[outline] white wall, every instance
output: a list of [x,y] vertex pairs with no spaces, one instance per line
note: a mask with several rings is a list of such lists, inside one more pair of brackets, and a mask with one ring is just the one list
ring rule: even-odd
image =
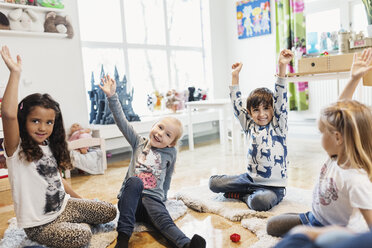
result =
[[228,97],[228,86],[231,81],[231,65],[236,62],[241,62],[244,64],[240,76],[240,86],[243,96],[248,95],[251,90],[258,87],[266,87],[273,89],[275,80],[274,76],[276,72],[276,60],[275,56],[276,52],[275,33],[275,2],[271,0],[271,34],[252,38],[238,39],[237,29],[236,8],[236,0],[210,0],[212,57],[214,86],[215,90],[214,94],[215,98]]
[[[84,87],[84,82],[80,42],[78,26],[77,5],[75,0],[64,0],[65,10],[61,15],[69,15],[75,32],[73,39],[60,38],[34,37],[26,37],[6,35],[1,34],[0,45],[7,45],[10,49],[11,53],[15,59],[16,54],[21,55],[23,66],[22,76],[20,84],[19,102],[24,97],[34,92],[45,93],[49,93],[54,99],[60,103],[66,127],[69,127],[74,122],[78,122],[84,125],[88,125],[88,113],[86,103],[87,92]],[[2,60],[0,63],[0,85],[5,86],[8,80],[9,72]]]

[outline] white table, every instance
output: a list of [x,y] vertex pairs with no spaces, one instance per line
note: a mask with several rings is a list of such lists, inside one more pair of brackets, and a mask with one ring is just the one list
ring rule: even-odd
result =
[[[194,109],[206,108],[213,109],[219,109],[219,125],[220,143],[226,146],[228,138],[228,133],[227,124],[228,120],[231,115],[230,112],[232,108],[231,100],[227,98],[225,99],[217,99],[201,101],[194,101],[185,103],[188,111],[188,133],[189,149],[194,150],[193,124],[193,118],[192,113]],[[235,136],[235,131],[232,127],[232,138],[236,137]],[[233,150],[234,148],[234,141],[233,144]]]

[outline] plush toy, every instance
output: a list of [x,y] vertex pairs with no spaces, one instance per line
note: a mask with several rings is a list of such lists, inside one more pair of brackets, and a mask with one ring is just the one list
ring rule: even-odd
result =
[[188,87],[189,94],[188,99],[189,102],[194,101],[195,101],[194,96],[195,91],[195,87]]
[[0,29],[3,30],[9,30],[10,28],[10,24],[8,19],[1,11],[0,13]]
[[179,92],[173,89],[173,90],[168,91],[166,94],[166,107],[170,109],[174,112],[175,112],[178,110],[184,109],[185,105],[186,95],[188,95],[184,92]]
[[68,17],[68,16],[63,17],[63,16],[58,15],[54,12],[48,12],[45,19],[44,26],[45,32],[58,33],[67,34],[67,38],[72,38],[74,34],[73,32],[73,28]]
[[10,11],[8,14],[9,21],[11,30],[23,31],[40,32],[44,32],[44,29],[42,23],[39,19],[37,15],[34,11],[30,9],[25,9],[20,8]]
[[63,9],[64,7],[63,3],[62,2],[64,1],[60,0],[37,0],[37,4],[44,7],[53,8]]
[[[83,128],[79,123],[75,123],[71,125],[70,130],[68,134],[68,141],[71,141],[86,138],[92,138],[91,134],[91,130],[88,128]],[[81,154],[85,154],[87,153],[89,148],[87,147],[77,149],[79,150]]]

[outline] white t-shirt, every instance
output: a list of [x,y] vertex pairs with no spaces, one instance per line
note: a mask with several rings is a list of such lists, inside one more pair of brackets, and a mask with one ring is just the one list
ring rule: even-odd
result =
[[34,227],[48,223],[56,219],[64,210],[70,195],[66,194],[58,168],[57,163],[50,150],[49,146],[40,146],[44,154],[40,161],[29,162],[24,159],[20,159],[19,153],[20,149],[20,144],[14,153],[11,157],[7,157],[5,153],[13,199],[15,212],[17,220],[18,227],[25,228]]
[[329,159],[322,167],[319,179],[313,191],[313,196],[312,211],[316,219],[324,225],[332,225],[332,224],[344,226],[349,225],[350,217],[358,212],[357,215],[361,216],[359,209],[372,209],[372,185],[365,170],[361,169],[343,169],[339,167],[336,161]]

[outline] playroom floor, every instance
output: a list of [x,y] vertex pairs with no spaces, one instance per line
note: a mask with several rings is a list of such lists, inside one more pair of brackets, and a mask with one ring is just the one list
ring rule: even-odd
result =
[[[216,174],[239,174],[246,171],[245,161],[246,157],[246,149],[242,146],[232,155],[231,145],[221,146],[218,139],[213,140],[196,144],[194,151],[189,151],[187,147],[181,147],[169,194],[170,196],[183,187],[205,184],[210,176]],[[257,241],[257,237],[249,231],[241,226],[240,222],[232,222],[222,217],[213,214],[201,213],[188,209],[187,214],[176,221],[177,226],[190,238],[195,232],[207,239],[207,247],[215,248],[230,247],[247,247]],[[322,150],[319,138],[302,138],[288,136],[288,152],[290,161],[289,172],[289,186],[307,189],[312,188],[319,172],[320,167],[326,158],[326,153]],[[129,160],[117,156],[109,160],[108,168],[105,174],[93,176],[87,175],[76,175],[68,180],[75,191],[85,198],[104,200],[113,203],[117,203],[116,196],[127,170]],[[168,247],[164,240],[156,233],[141,232],[143,233],[135,233],[131,238],[129,246],[139,248],[144,247],[148,248],[155,247]],[[14,214],[10,190],[0,192],[0,238],[2,238],[8,226],[7,222]],[[242,237],[239,245],[232,243],[229,238],[231,233],[239,233]],[[115,247],[115,242],[109,246]]]

